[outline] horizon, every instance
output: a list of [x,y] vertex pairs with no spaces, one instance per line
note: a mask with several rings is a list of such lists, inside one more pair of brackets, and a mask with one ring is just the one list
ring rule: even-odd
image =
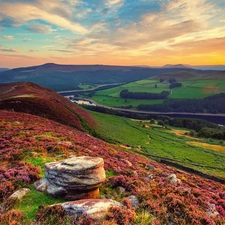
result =
[[[0,67],[0,69],[12,69],[23,68],[36,67],[45,65],[49,64],[53,64],[63,66],[103,66],[128,67],[141,67],[158,68],[162,68],[165,66],[169,66],[173,67],[180,65],[188,68],[189,66],[191,70],[192,69],[200,69],[206,67],[212,67],[216,70],[225,70],[225,64],[203,65],[192,65],[180,63],[176,64],[172,64],[156,65],[125,65],[107,64],[71,64],[61,63],[49,62],[45,62],[41,64],[28,65],[15,67]],[[222,67],[222,69],[219,69],[219,67]]]
[[225,8],[225,2],[221,0],[214,2],[207,0],[198,0],[191,2],[180,0],[173,1],[169,0],[142,0],[138,1],[120,0],[51,0],[47,1],[41,0],[10,0],[6,2],[0,1],[0,55],[1,59],[0,68],[10,68],[27,67],[35,65],[40,65],[50,62],[67,65],[107,65],[130,66],[162,66],[168,64],[187,64],[193,66],[225,66],[225,49],[220,46],[225,46],[225,16],[223,12]]

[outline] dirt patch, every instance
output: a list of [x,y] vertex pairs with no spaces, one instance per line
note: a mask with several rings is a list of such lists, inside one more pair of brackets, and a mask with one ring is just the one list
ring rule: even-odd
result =
[[150,120],[142,120],[134,119],[130,119],[130,120],[138,122],[150,122]]
[[132,148],[125,145],[121,144],[120,143],[120,147],[127,149],[131,149]]
[[24,94],[22,95],[18,95],[10,97],[9,96],[9,100],[11,98],[33,98],[36,96],[32,94]]
[[213,94],[217,92],[218,91],[218,87],[216,86],[207,86],[203,88],[203,93],[210,94],[212,93]]
[[205,143],[197,142],[187,142],[187,144],[194,146],[206,148],[211,150],[223,153],[225,153],[225,147],[223,146],[209,144]]

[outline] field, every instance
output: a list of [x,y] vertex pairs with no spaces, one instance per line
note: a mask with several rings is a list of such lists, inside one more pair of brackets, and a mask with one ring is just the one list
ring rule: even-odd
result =
[[126,99],[126,100],[119,97],[101,96],[96,95],[92,97],[93,100],[100,104],[111,107],[124,107],[132,105],[132,107],[136,108],[139,104],[159,104],[163,103],[163,100],[140,100]]
[[[223,92],[225,92],[225,78],[217,78],[216,76],[206,77],[189,73],[184,74],[180,73],[173,75],[162,75],[150,78],[129,83],[123,85],[108,89],[104,90],[96,91],[92,99],[98,103],[104,105],[111,107],[121,107],[128,106],[132,105],[133,110],[140,104],[162,104],[164,100],[142,100],[128,99],[124,99],[120,97],[120,92],[125,89],[127,89],[131,92],[137,92],[160,93],[163,91],[170,91],[169,98],[197,98],[201,99],[205,97]],[[182,83],[182,87],[175,88],[170,90],[169,86],[170,84],[166,82],[164,83],[160,83],[159,80],[161,77],[167,79],[175,77],[178,82]]]
[[[94,112],[90,112],[98,123],[97,132],[101,138],[119,145],[130,148],[135,151],[141,152],[143,154],[149,154],[156,160],[160,157],[168,158],[182,165],[199,170],[200,171],[208,174],[225,178],[225,173],[224,169],[225,161],[225,153],[220,149],[224,149],[224,143],[218,140],[196,139],[184,134],[186,131],[178,130],[181,131],[177,133],[177,128],[172,128],[166,129],[155,124],[150,124],[149,121],[136,121],[124,118],[101,114]],[[178,134],[183,133],[183,135]]]

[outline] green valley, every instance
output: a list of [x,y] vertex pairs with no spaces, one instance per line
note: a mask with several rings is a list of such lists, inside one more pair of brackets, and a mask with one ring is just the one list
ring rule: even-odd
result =
[[[163,104],[163,100],[158,100],[153,99],[149,100],[145,99],[140,99],[122,98],[119,93],[123,90],[127,90],[130,92],[137,93],[141,92],[148,93],[156,93],[158,94],[164,91],[169,91],[170,93],[167,99],[202,99],[208,96],[220,93],[225,92],[225,78],[221,76],[222,72],[209,75],[206,75],[188,72],[182,71],[184,72],[179,72],[163,74],[156,76],[151,77],[147,79],[141,80],[136,81],[128,83],[115,87],[104,90],[98,90],[93,93],[91,99],[99,104],[111,107],[125,107],[135,109],[137,108],[137,106],[142,104],[146,105]],[[183,86],[170,89],[170,83],[167,81],[170,79],[175,79]],[[87,97],[88,96],[84,93],[79,96],[83,96]],[[164,82],[160,82],[160,79],[164,79]]]
[[[160,161],[160,159],[165,158],[186,166],[214,176],[217,176],[225,178],[224,165],[225,167],[225,152],[217,151],[213,150],[211,145],[222,146],[225,150],[225,142],[214,139],[195,138],[188,135],[188,130],[171,127],[166,128],[156,124],[158,123],[152,124],[148,121],[142,121],[112,116],[94,112],[90,112],[95,120],[98,124],[96,131],[98,136],[107,141],[121,146],[126,149],[131,149],[128,151],[135,151],[154,159]],[[195,142],[198,143],[194,145],[189,142]],[[202,146],[208,146],[207,148]]]

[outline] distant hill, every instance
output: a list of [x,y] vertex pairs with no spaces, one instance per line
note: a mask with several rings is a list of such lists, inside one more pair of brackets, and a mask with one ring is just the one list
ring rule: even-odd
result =
[[211,75],[213,76],[207,75],[203,76],[206,78],[211,78],[209,77],[213,78],[212,77],[215,79],[225,79],[225,70],[223,71],[215,72]]
[[190,66],[195,69],[210,70],[225,70],[225,65],[201,65],[203,66],[199,65],[201,66]]
[[164,73],[171,72],[177,72],[181,70],[192,72],[198,71],[200,73],[209,74],[209,71],[195,70],[191,68],[149,68],[129,66],[117,66],[95,65],[61,65],[50,63],[48,63],[43,65],[30,67],[18,68],[6,71],[0,73],[0,83],[17,82],[32,82],[57,91],[71,90],[75,89],[79,89],[78,85],[83,83],[84,84],[102,84],[121,83],[125,83],[147,78]]
[[60,95],[49,89],[47,89],[35,84],[27,82],[22,82],[20,83],[0,84],[0,110],[7,110],[12,111],[23,112],[47,118],[76,128],[80,130],[84,130],[91,127],[95,124],[87,112],[82,109]]
[[179,69],[186,68],[191,68],[191,66],[190,65],[178,64],[167,64],[161,67],[164,68],[181,68]]
[[6,71],[10,69],[7,68],[0,68],[0,72]]
[[198,72],[200,71],[183,71],[182,69],[182,71],[166,73],[161,74],[153,77],[153,78],[158,79],[162,78],[164,79],[168,79],[173,78],[177,80],[181,80],[198,79],[204,79],[209,78],[213,79],[218,76],[214,74],[217,74],[217,72],[211,71],[211,73],[207,74],[203,74]]

